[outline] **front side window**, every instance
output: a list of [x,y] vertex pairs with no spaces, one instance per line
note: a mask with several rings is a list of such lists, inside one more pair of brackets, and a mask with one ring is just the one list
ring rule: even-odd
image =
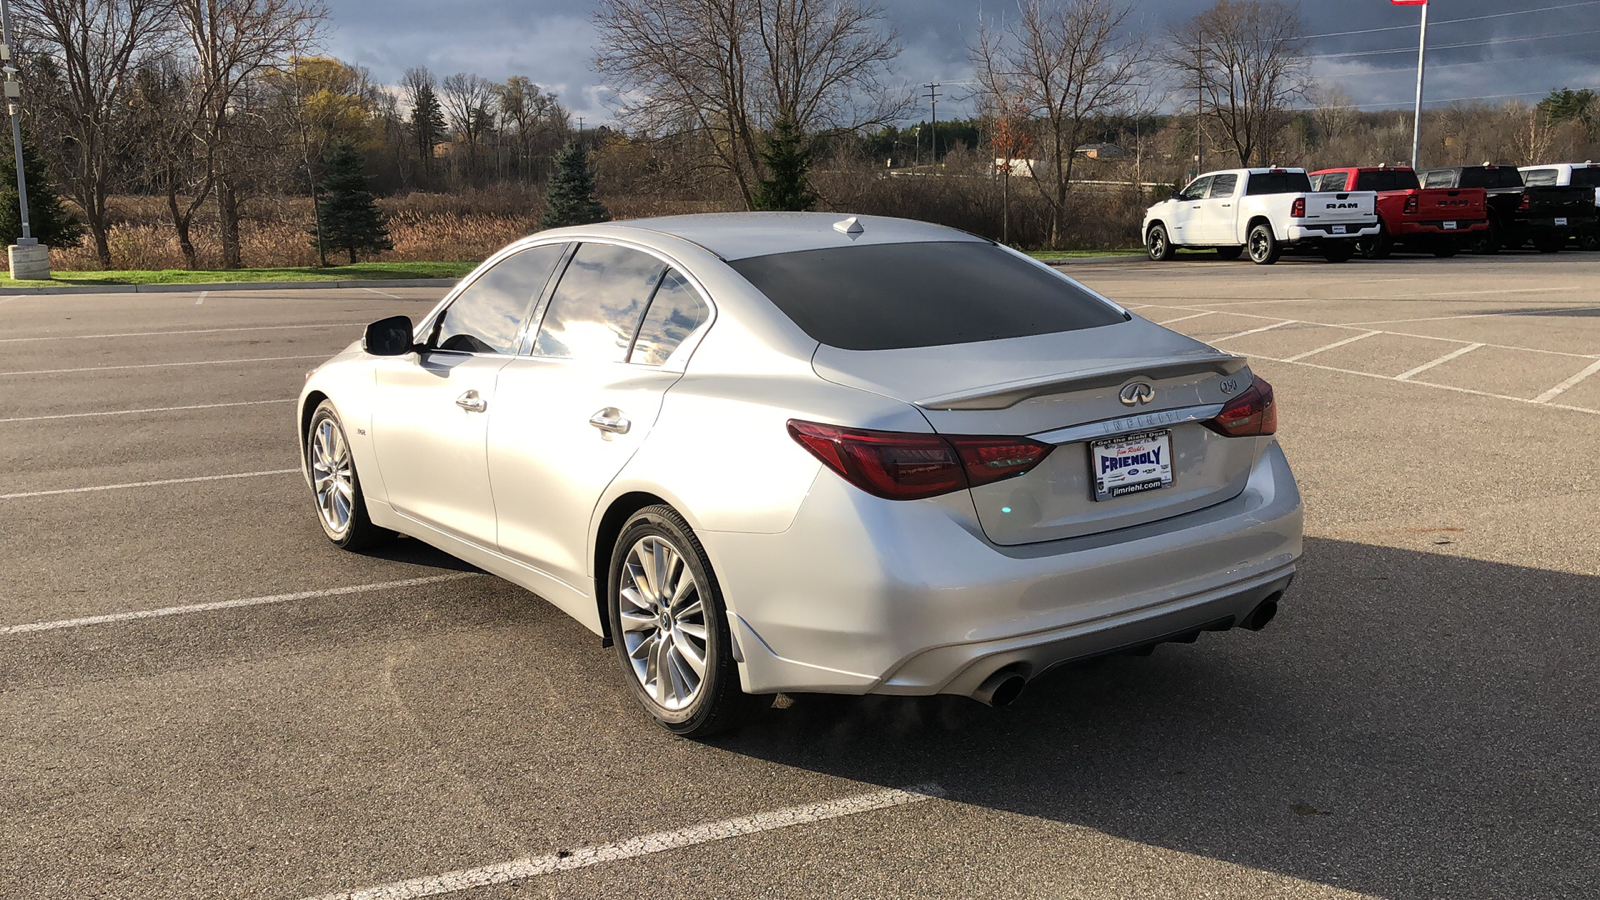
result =
[[1204,176],[1194,181],[1178,195],[1178,199],[1186,201],[1200,200],[1204,198],[1213,180],[1213,176]]
[[640,251],[608,244],[585,243],[580,246],[560,278],[542,322],[533,351],[534,356],[604,362],[622,362],[626,357],[647,304],[667,267],[660,260]]
[[527,249],[506,258],[481,275],[460,293],[440,317],[432,344],[440,350],[490,354],[514,354],[517,350],[523,325],[565,249],[565,245],[555,244]]
[[1231,198],[1235,191],[1238,180],[1238,174],[1216,175],[1210,190],[1209,197],[1213,199]]
[[1124,322],[1124,315],[1069,279],[985,241],[952,241],[863,245],[781,253],[731,261],[729,265],[765,295],[773,304],[815,341],[845,350],[881,350],[949,345],[1073,331]]
[[705,302],[682,274],[675,270],[668,269],[652,299],[628,359],[631,363],[657,366],[662,365],[685,339],[707,320],[710,312]]

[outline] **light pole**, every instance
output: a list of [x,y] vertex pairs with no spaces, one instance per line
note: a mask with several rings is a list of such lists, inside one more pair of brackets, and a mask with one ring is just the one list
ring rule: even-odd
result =
[[50,280],[49,250],[32,236],[29,216],[20,119],[21,83],[18,70],[13,63],[13,46],[11,20],[8,0],[0,0],[0,62],[4,63],[0,70],[4,75],[4,91],[11,123],[20,212],[21,235],[16,244],[8,248],[11,276],[17,280]]
[[1411,164],[1414,171],[1418,169],[1420,158],[1420,137],[1425,75],[1426,47],[1426,35],[1428,12],[1428,0],[1392,0],[1394,5],[1421,5],[1418,66],[1417,71],[1417,85],[1414,120],[1413,146]]

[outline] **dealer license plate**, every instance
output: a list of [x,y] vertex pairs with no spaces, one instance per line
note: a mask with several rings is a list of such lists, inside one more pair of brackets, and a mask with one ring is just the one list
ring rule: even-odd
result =
[[1553,223],[1557,226],[1568,226],[1568,218],[1564,217],[1556,217]]
[[1162,488],[1173,482],[1170,432],[1162,430],[1135,434],[1096,441],[1090,445],[1091,474],[1094,484],[1096,501],[1101,501]]
[[1341,235],[1347,234],[1347,227],[1343,225],[1333,225],[1331,231],[1332,234]]
[[1457,230],[1457,222],[1453,221],[1445,221],[1443,224],[1443,230]]

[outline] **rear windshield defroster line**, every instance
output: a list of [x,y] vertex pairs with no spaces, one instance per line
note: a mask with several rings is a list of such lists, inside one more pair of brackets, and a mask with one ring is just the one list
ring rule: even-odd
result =
[[950,345],[1072,331],[1125,322],[1120,313],[1079,286],[991,244],[975,242],[925,242],[869,245],[791,252],[736,260],[729,263],[815,341],[845,350],[883,350]]

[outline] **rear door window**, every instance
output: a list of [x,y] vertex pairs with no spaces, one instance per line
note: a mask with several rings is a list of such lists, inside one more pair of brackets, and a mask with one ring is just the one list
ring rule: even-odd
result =
[[456,297],[441,315],[436,328],[433,346],[441,350],[489,354],[515,354],[520,343],[522,328],[567,245],[553,244],[526,249],[504,259],[477,278]]
[[1216,175],[1210,189],[1209,198],[1214,199],[1231,198],[1236,190],[1239,175],[1235,174]]
[[536,356],[606,362],[622,362],[626,357],[650,297],[667,269],[664,263],[649,254],[622,246],[586,242],[579,247],[561,277],[544,314],[532,353]]
[[815,341],[845,350],[882,350],[959,344],[1072,331],[1124,322],[1124,315],[1080,286],[1051,271],[989,243],[972,241],[864,245],[784,253],[736,260],[729,263]]

